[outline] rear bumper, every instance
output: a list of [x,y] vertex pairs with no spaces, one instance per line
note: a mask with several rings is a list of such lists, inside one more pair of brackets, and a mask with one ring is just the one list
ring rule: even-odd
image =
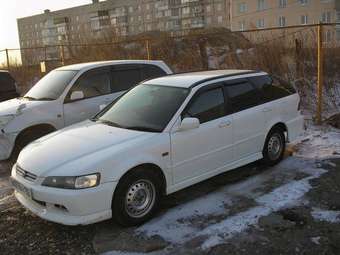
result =
[[303,132],[304,128],[304,117],[301,115],[298,116],[298,117],[286,123],[288,131],[288,142],[292,142],[298,138]]
[[17,134],[15,133],[1,133],[0,131],[0,161],[5,160],[7,160],[10,156],[14,147],[15,141]]

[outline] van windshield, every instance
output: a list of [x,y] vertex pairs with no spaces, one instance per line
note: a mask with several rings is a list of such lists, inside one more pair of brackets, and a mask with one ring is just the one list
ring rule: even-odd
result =
[[34,85],[31,90],[23,97],[30,100],[43,101],[55,100],[59,98],[71,81],[75,76],[79,72],[72,70],[54,70],[46,75]]
[[121,128],[150,132],[162,132],[184,101],[190,91],[186,88],[152,85],[139,85],[132,89],[119,99],[114,102],[94,119],[94,121]]

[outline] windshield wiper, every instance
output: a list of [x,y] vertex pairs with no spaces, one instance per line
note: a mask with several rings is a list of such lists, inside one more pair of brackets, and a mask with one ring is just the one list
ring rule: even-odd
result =
[[38,101],[51,101],[56,100],[54,98],[42,97],[44,98],[35,99]]
[[139,126],[133,126],[129,127],[126,127],[124,128],[138,131],[151,132],[155,132],[160,133],[161,131],[157,129],[149,127]]
[[35,101],[36,100],[38,100],[36,98],[28,96],[25,96],[22,98]]
[[120,125],[111,121],[99,119],[90,119],[92,120],[96,122],[97,122],[108,125],[114,127],[123,128],[125,128]]

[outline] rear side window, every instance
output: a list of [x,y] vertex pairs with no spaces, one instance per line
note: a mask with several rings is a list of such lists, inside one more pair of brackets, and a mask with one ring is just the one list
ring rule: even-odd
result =
[[257,76],[255,77],[250,77],[249,79],[260,92],[262,93],[264,102],[268,102],[282,98],[290,95],[296,93],[295,89],[287,82],[277,77],[272,78],[268,76]]
[[142,78],[143,80],[155,78],[167,75],[167,73],[162,69],[157,66],[151,65],[143,65],[142,70]]
[[130,66],[126,65],[127,66],[114,67],[113,71],[112,72],[112,81],[113,79],[112,88],[112,93],[119,92],[128,90],[132,87],[136,85],[141,81],[142,81],[141,70],[137,65],[133,66],[134,65]]
[[241,83],[234,84],[228,85],[226,85],[226,90],[229,98],[229,102],[233,112],[238,112],[258,105],[262,102],[261,101],[257,92],[251,83],[247,82],[243,82]]
[[222,88],[213,89],[199,93],[196,97],[195,95],[192,102],[189,106],[182,117],[192,117],[200,119],[200,123],[203,123],[217,119],[221,117],[225,116],[225,111],[224,96]]
[[13,90],[15,90],[15,82],[13,78],[11,77],[9,73],[4,72],[0,72],[0,90],[1,92],[5,92]]

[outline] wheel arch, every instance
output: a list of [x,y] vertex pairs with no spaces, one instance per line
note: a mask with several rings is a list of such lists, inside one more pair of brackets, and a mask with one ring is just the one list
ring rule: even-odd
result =
[[41,130],[39,131],[43,131],[47,130],[51,132],[53,132],[57,130],[53,125],[46,123],[41,123],[43,124],[38,124],[32,125],[20,131],[16,138],[15,142],[16,142],[26,133]]

